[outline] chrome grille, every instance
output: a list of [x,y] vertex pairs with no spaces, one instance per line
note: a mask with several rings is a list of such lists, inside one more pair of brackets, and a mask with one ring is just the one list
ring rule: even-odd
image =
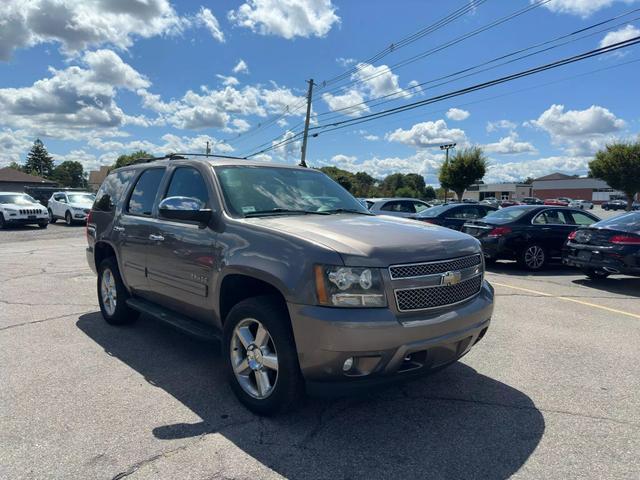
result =
[[458,284],[395,290],[395,294],[397,305],[399,311],[409,311],[436,308],[456,304],[475,296],[480,291],[482,284],[482,275],[479,275],[463,281]]
[[397,265],[389,267],[390,274],[392,279],[412,278],[417,277],[441,273],[456,270],[460,270],[476,266],[481,263],[481,257],[479,253],[474,255],[441,261],[401,265]]

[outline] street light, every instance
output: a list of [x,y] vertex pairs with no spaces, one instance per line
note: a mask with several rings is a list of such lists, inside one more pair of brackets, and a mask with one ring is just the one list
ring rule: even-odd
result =
[[[440,150],[445,150],[446,154],[444,166],[448,166],[449,150],[454,148],[456,147],[456,143],[451,143],[449,144],[444,144],[439,146]],[[447,200],[448,190],[448,189],[444,187],[444,198],[445,204]]]

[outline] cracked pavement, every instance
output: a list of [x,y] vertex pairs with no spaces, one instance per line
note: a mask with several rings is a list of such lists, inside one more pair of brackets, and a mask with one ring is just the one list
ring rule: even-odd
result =
[[[316,478],[320,479],[435,478],[640,478],[640,382],[639,365],[640,320],[585,305],[497,286],[496,311],[487,336],[459,363],[435,375],[362,396],[339,399],[308,399],[295,413],[274,418],[260,418],[241,408],[224,382],[218,345],[195,340],[143,316],[135,325],[119,328],[106,325],[98,313],[94,278],[84,260],[84,228],[53,225],[44,231],[27,229],[0,233],[0,478],[23,479],[147,479],[156,478],[211,479]],[[591,282],[572,270],[555,269],[528,276],[508,263],[500,263],[486,276],[497,283],[580,300],[640,316],[640,279],[616,276],[605,282]]]

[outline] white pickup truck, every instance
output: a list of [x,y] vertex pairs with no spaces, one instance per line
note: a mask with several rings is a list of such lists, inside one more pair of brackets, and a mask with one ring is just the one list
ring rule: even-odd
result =
[[48,202],[49,222],[54,223],[59,219],[64,219],[67,225],[71,225],[77,222],[84,222],[92,206],[95,199],[95,194],[88,192],[54,192]]

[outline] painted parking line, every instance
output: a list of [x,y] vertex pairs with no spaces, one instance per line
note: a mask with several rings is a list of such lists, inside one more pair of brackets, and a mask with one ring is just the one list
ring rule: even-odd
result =
[[529,289],[491,281],[490,284],[526,292],[542,296],[549,297],[570,302],[576,303],[595,308],[639,319],[640,319],[640,315],[608,307],[601,305],[583,301],[573,298],[562,296],[557,296],[547,293]]

